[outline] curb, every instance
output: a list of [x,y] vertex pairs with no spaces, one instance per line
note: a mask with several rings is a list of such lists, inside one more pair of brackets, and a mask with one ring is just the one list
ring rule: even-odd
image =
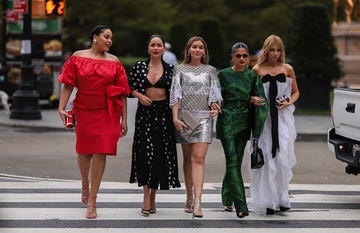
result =
[[[43,126],[35,125],[29,126],[31,125],[15,124],[17,123],[12,124],[0,123],[0,126],[9,127],[18,129],[27,130],[35,132],[72,132],[76,131],[74,129],[70,129],[59,127]],[[309,142],[326,142],[327,140],[327,133],[299,133],[298,131],[296,141]],[[213,135],[214,139],[216,137],[216,133],[214,131]]]

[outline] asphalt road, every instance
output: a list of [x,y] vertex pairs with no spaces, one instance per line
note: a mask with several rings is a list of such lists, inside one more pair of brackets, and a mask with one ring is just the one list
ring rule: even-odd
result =
[[[4,127],[0,127],[0,173],[13,175],[37,177],[63,179],[79,180],[80,178],[76,162],[76,158],[74,146],[75,140],[75,136],[73,132],[36,132],[20,128]],[[294,175],[292,183],[303,184],[360,184],[360,176],[349,175],[344,172],[344,164],[336,160],[334,156],[329,152],[326,142],[322,141],[312,142],[300,141],[295,144],[297,160],[297,164],[293,171]],[[118,145],[118,152],[116,157],[108,157],[107,164],[103,180],[106,181],[116,181],[127,182],[129,177],[131,160],[131,156],[132,134],[120,139]],[[221,182],[225,167],[225,161],[220,141],[214,138],[212,143],[209,148],[206,160],[206,173],[205,182]],[[248,155],[245,155],[243,166],[244,181],[248,183],[249,179],[247,172]],[[178,147],[179,174],[181,182],[183,182],[182,170],[181,166],[182,162],[182,156],[180,147]]]

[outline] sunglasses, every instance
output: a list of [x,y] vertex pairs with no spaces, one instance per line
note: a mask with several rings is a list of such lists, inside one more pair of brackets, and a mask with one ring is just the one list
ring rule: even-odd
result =
[[249,54],[236,54],[234,55],[235,57],[240,59],[242,56],[244,59],[249,57]]

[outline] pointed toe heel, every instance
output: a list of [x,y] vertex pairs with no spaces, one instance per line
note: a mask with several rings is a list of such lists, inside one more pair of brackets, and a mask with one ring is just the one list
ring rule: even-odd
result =
[[195,199],[194,205],[193,208],[193,218],[202,218],[203,216],[202,210],[201,207],[201,203],[200,199]]

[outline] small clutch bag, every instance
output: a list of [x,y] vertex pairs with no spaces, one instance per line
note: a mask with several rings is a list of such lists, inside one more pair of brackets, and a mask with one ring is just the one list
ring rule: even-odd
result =
[[278,106],[280,106],[286,102],[289,102],[289,97],[287,95],[284,95],[280,96],[275,99],[277,107]]
[[190,111],[183,111],[181,116],[181,120],[188,126],[187,131],[193,132],[192,131],[195,129],[200,125],[200,121],[193,116]]
[[73,128],[76,124],[75,115],[72,110],[68,110],[67,112],[68,116],[66,117],[65,118],[65,127],[68,128]]

